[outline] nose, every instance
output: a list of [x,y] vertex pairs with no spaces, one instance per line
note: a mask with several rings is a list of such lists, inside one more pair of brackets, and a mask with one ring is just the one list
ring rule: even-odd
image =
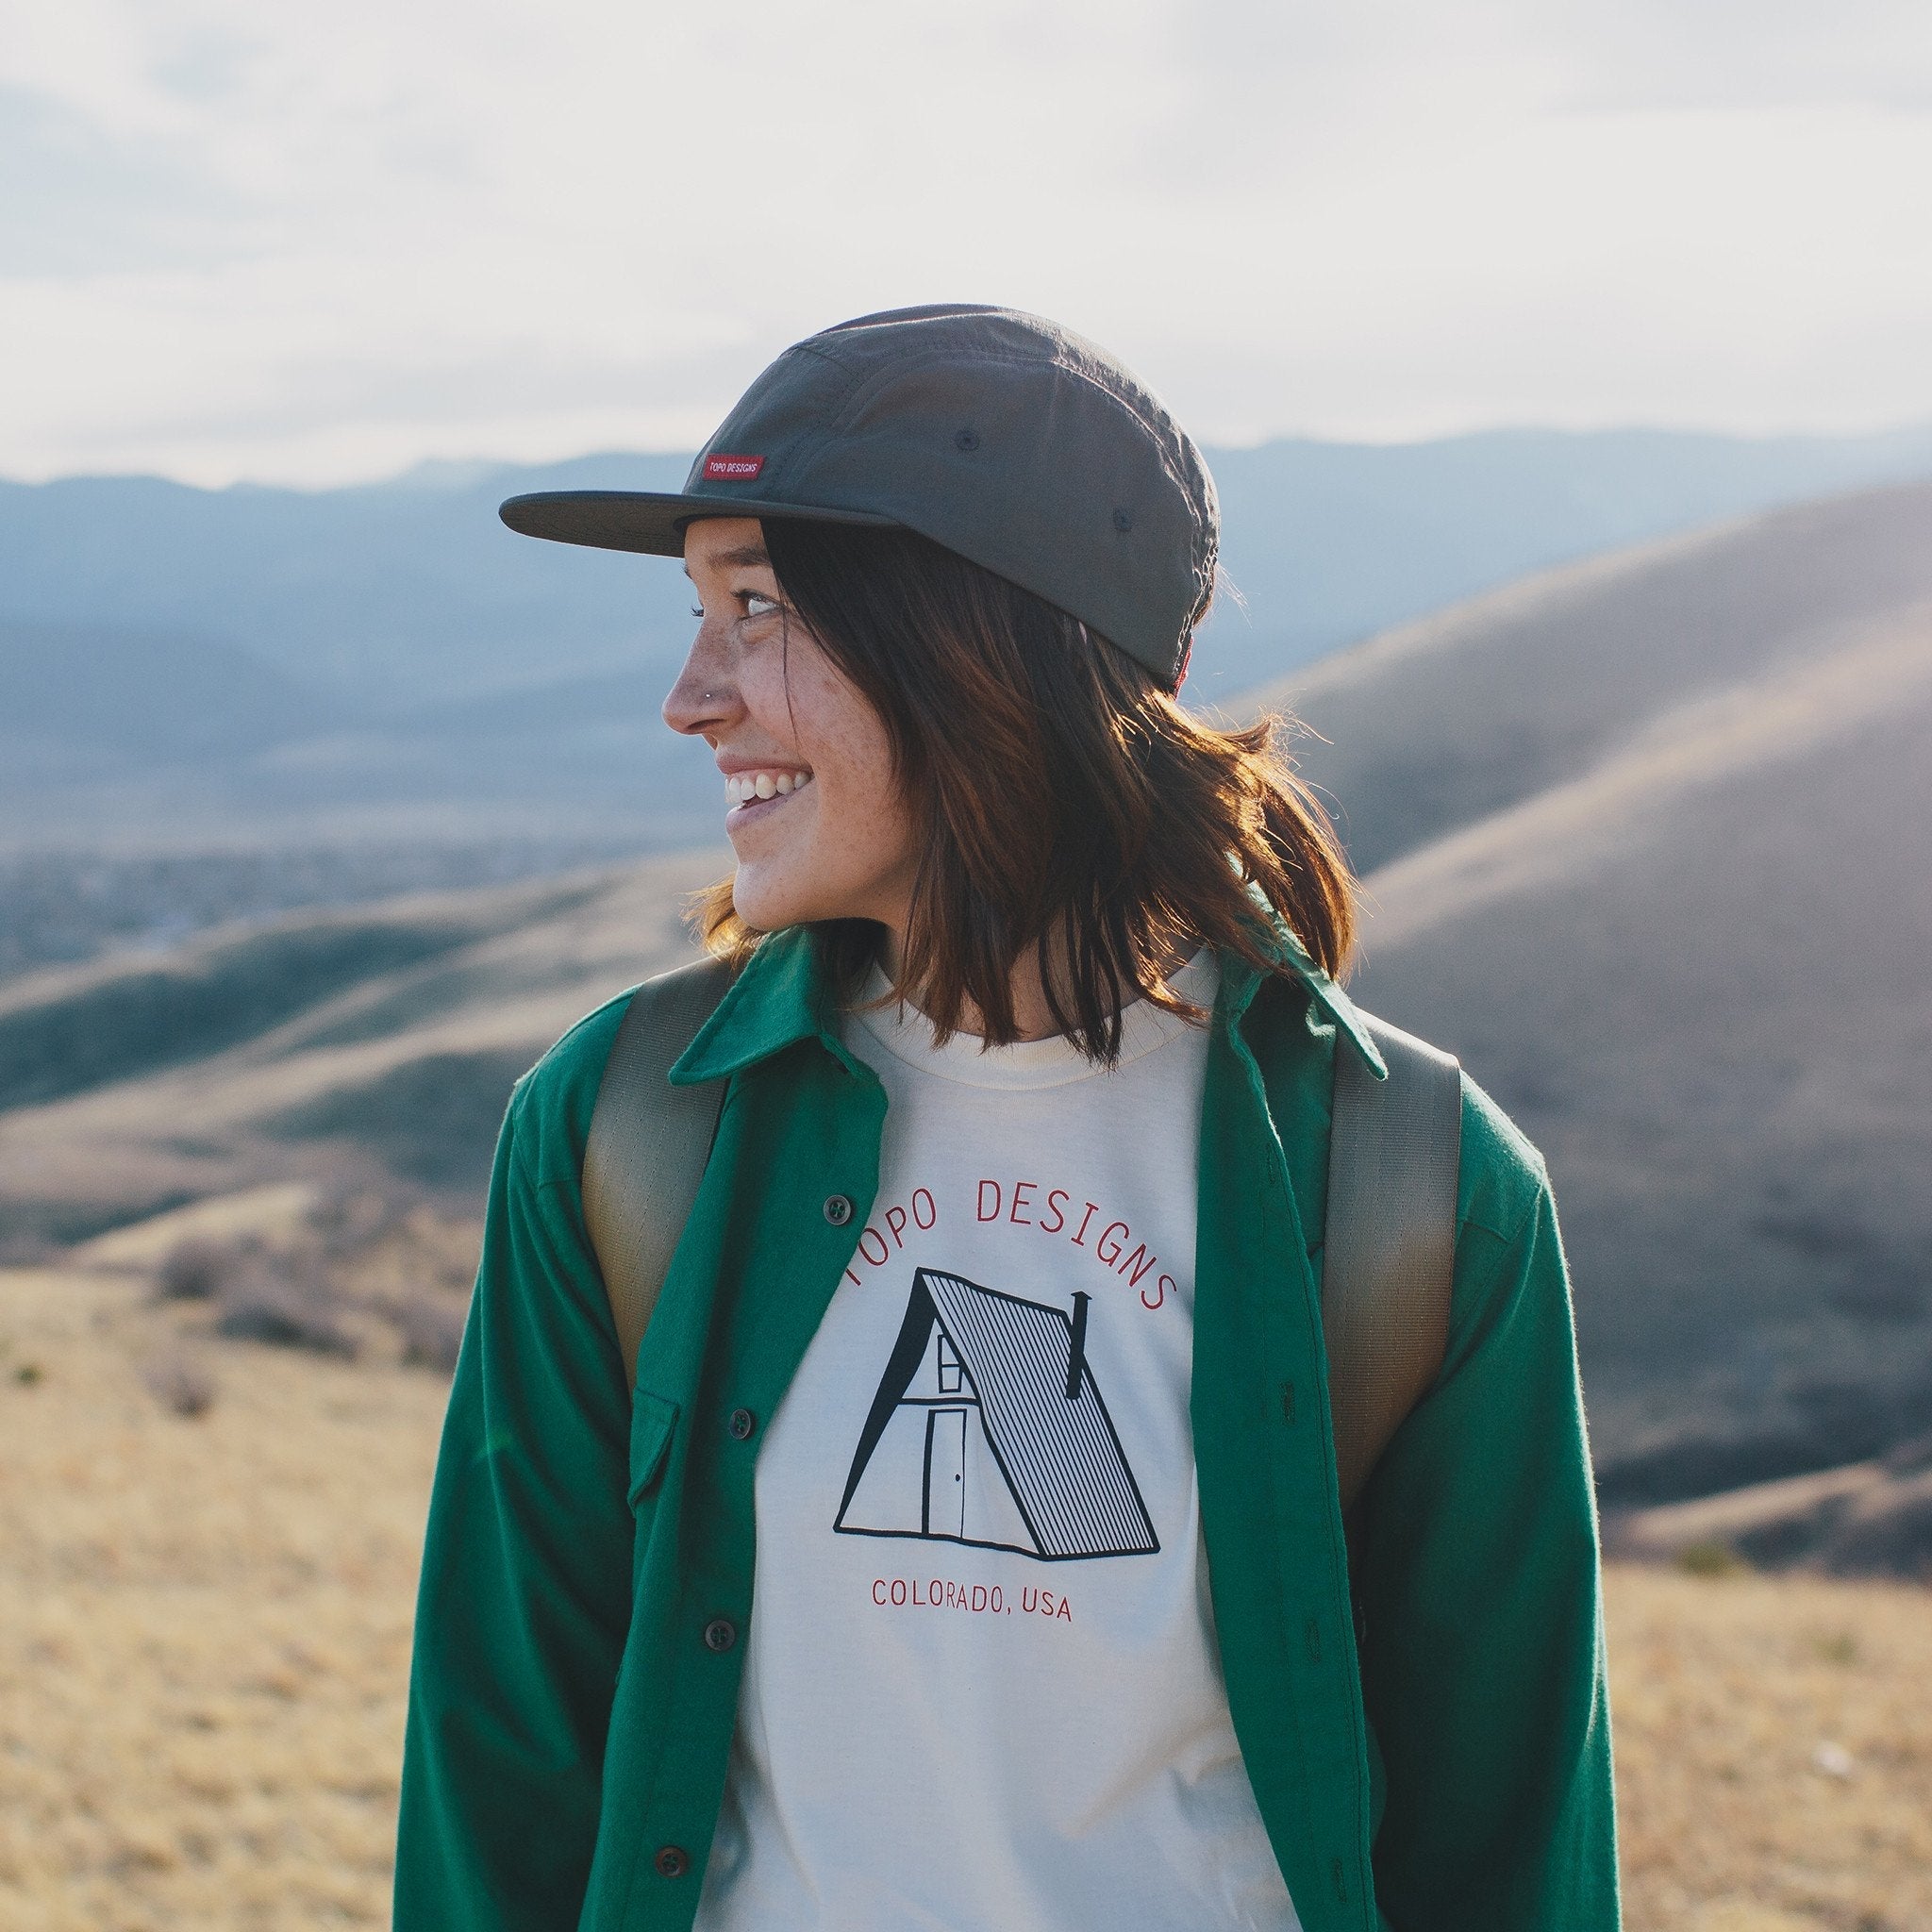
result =
[[685,735],[713,736],[741,711],[741,702],[725,656],[711,638],[709,625],[702,624],[678,676],[662,704],[661,714],[669,728]]

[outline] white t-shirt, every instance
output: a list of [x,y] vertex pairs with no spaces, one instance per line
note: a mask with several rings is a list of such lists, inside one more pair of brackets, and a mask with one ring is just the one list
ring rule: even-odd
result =
[[[1124,1012],[1121,1063],[1103,1073],[1060,1039],[986,1051],[964,1036],[937,1050],[923,1016],[897,1006],[852,1016],[845,1037],[888,1090],[880,1186],[870,1224],[765,1439],[757,1467],[755,1599],[727,1790],[696,1921],[704,1932],[1257,1932],[1299,1928],[1234,1738],[1213,1630],[1190,1424],[1196,1170],[1206,1032],[1142,1003]],[[1211,1008],[1216,968],[1206,953],[1174,979],[1185,996]]]

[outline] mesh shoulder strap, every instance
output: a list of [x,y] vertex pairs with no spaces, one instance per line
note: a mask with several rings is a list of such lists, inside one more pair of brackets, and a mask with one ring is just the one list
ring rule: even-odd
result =
[[1324,1252],[1322,1308],[1341,1495],[1344,1510],[1352,1507],[1387,1443],[1440,1372],[1446,1345],[1454,1258],[1461,1110],[1460,1069],[1457,1059],[1380,1021],[1363,1016],[1390,1071],[1379,1082],[1343,1041],[1337,1045]]
[[715,1008],[730,980],[726,967],[708,958],[645,981],[634,991],[605,1067],[587,1140],[582,1174],[583,1214],[605,1282],[627,1377],[634,1385],[638,1352],[703,1175],[723,1102],[724,1082],[673,1087],[667,1078],[671,1068]]

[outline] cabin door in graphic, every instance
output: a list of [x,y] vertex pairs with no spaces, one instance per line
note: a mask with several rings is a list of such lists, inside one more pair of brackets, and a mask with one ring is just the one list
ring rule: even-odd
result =
[[1159,1542],[1085,1353],[1088,1296],[1075,1294],[1074,1313],[998,1292],[940,1271],[916,1270],[905,1319],[862,1429],[834,1527],[841,1533],[934,1540],[1009,1549],[1045,1561],[1154,1554]]
[[962,1407],[935,1407],[926,1412],[925,1507],[921,1534],[957,1540],[965,1539],[965,1485],[968,1410]]

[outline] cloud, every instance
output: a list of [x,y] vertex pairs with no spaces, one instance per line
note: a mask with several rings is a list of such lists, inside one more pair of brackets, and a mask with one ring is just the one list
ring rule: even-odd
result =
[[9,187],[0,203],[0,273],[9,275],[81,276],[116,270],[213,263],[244,250],[249,204],[198,175],[166,142],[136,133],[117,133],[51,97],[0,86],[0,176]]
[[1836,0],[1828,8],[1802,0],[1624,0],[1591,11],[1586,32],[1569,43],[1565,96],[1574,106],[1605,108],[1761,108],[1855,106],[1921,112],[1932,106],[1932,12],[1909,0]]
[[1557,9],[1522,0],[1368,0],[1349,9],[1300,0],[992,0],[983,5],[741,0],[732,9],[344,0],[325,10],[245,8],[236,0],[62,0],[0,47],[0,154],[28,158],[0,232],[0,320],[13,374],[0,375],[0,459],[18,474],[146,466],[210,482],[240,475],[329,481],[439,456],[557,456],[588,446],[692,441],[783,342],[840,316],[935,296],[1007,300],[1058,315],[1126,354],[1203,434],[1241,439],[1291,430],[1391,437],[1514,420],[1842,427],[1932,414],[1932,261],[1912,239],[1932,229],[1932,16],[1917,6],[1849,0],[1827,19],[1793,0],[1640,1]]

